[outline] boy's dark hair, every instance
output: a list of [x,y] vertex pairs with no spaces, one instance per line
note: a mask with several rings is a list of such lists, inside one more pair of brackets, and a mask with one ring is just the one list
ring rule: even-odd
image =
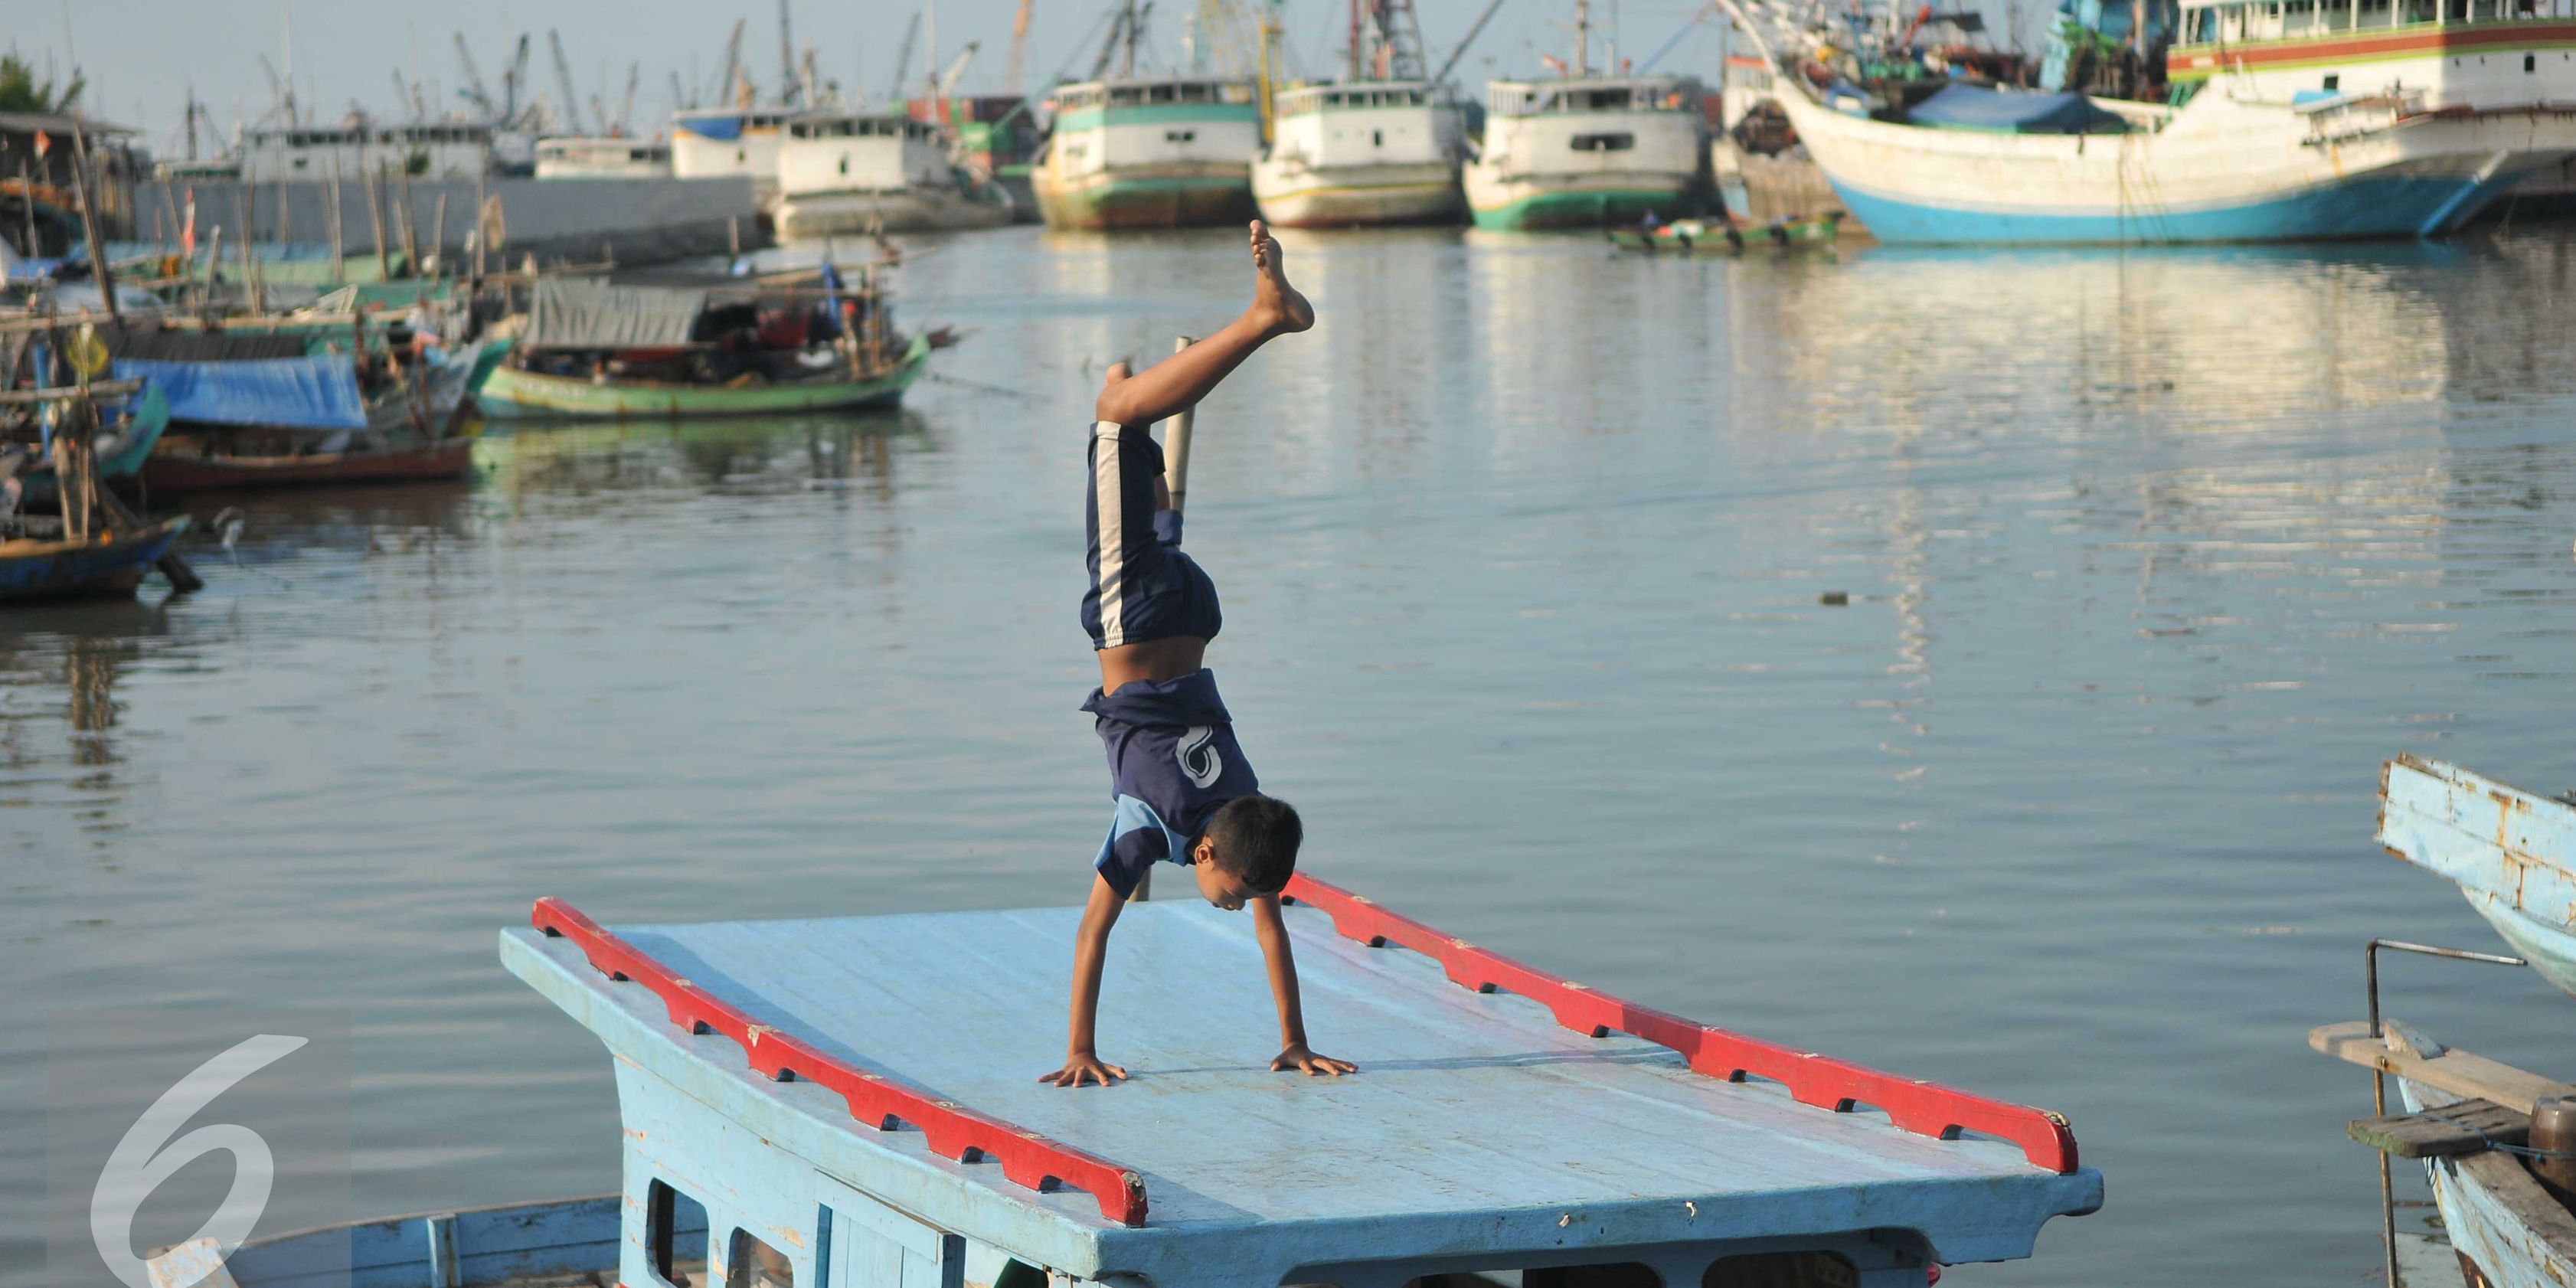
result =
[[1214,860],[1221,869],[1238,878],[1256,893],[1274,894],[1285,887],[1294,871],[1297,853],[1302,841],[1302,822],[1294,808],[1282,800],[1254,792],[1223,803],[1208,820],[1204,833],[1214,846]]

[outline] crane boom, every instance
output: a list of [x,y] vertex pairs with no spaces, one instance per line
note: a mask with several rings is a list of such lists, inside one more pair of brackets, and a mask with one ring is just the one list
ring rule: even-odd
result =
[[904,88],[909,66],[921,25],[922,15],[917,9],[912,16],[900,45],[889,94],[899,106],[904,97]]
[[781,66],[780,101],[784,103],[796,103],[798,77],[791,31],[791,0],[779,0],[779,19]]
[[557,30],[549,29],[549,39],[554,68],[562,98],[564,125],[569,133],[579,134],[583,128],[580,117],[580,104],[570,69]]
[[1014,96],[1020,93],[1024,71],[1027,37],[1031,22],[1033,0],[1019,0],[1012,28],[1003,92]]
[[521,95],[527,83],[527,71],[530,54],[530,36],[523,32],[518,38],[512,63],[503,76],[504,94],[503,118],[514,123],[519,116]]
[[498,115],[477,65],[473,58],[463,33],[459,31],[454,33],[454,46],[465,77],[468,96],[488,120]]
[[1472,45],[1498,9],[1503,0],[1491,0],[1456,48],[1431,79],[1431,83],[1436,85],[1446,81],[1450,73]]
[[951,93],[978,52],[980,42],[968,42],[961,51],[935,83],[935,96],[944,99]]
[[721,104],[731,104],[735,100],[737,83],[740,71],[740,47],[748,19],[738,19],[731,32],[725,45],[725,56],[717,90],[717,101]]

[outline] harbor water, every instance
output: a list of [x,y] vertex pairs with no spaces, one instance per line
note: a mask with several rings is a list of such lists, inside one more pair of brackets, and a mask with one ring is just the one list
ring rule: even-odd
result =
[[[2375,934],[2494,949],[2454,889],[2372,844],[2378,763],[2404,750],[2448,758],[2544,792],[2571,786],[2565,707],[2576,680],[2576,234],[2541,228],[2436,245],[1642,259],[1588,240],[1430,232],[1285,239],[1322,323],[1258,356],[1200,410],[1188,543],[1225,592],[1225,630],[1210,654],[1264,784],[1305,812],[1308,869],[1460,935],[1597,987],[1716,1024],[2066,1113],[2109,1190],[2102,1212],[2049,1225],[2031,1262],[1955,1270],[1954,1284],[2365,1284],[2378,1267],[2375,1171],[2342,1123],[2368,1111],[2367,1075],[2306,1051],[2308,1027],[2362,1015],[2361,943]],[[42,1247],[47,1061],[94,1060],[80,1016],[142,1007],[338,1016],[352,1036],[350,1216],[612,1190],[619,1149],[610,1064],[596,1041],[500,970],[493,935],[554,894],[611,923],[1075,904],[1107,819],[1101,752],[1078,705],[1097,678],[1080,626],[1083,437],[1101,367],[1222,324],[1248,285],[1239,234],[1072,238],[1025,228],[938,243],[900,271],[901,317],[965,334],[898,413],[851,418],[493,430],[472,485],[250,498],[232,551],[192,538],[206,593],[0,616],[0,1180],[0,1288],[50,1286]],[[2388,967],[2388,1011],[2462,1045],[2566,1077],[2575,1004],[2522,973],[2410,960]],[[1208,978],[1208,1008],[1267,1007],[1260,979]],[[1315,1045],[1333,1052],[1334,999],[1308,998]],[[1114,951],[1101,1054],[1119,1059]],[[263,1233],[336,1215],[271,1210]]]

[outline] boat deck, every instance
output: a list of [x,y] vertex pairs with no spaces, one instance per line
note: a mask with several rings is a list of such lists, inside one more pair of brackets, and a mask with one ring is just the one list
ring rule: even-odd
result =
[[[1286,909],[1315,1045],[1361,1068],[1341,1080],[1272,1073],[1276,1022],[1250,921],[1192,900],[1132,905],[1115,931],[1098,1024],[1103,1055],[1132,1076],[1109,1089],[1061,1090],[1035,1080],[1061,1063],[1075,908],[600,929],[562,905],[540,904],[536,929],[504,932],[508,967],[600,1034],[620,1058],[828,1174],[924,1221],[1083,1278],[1133,1272],[1162,1285],[1328,1280],[1352,1288],[1451,1270],[1641,1261],[1695,1284],[1713,1252],[1876,1243],[1896,1268],[2028,1256],[2042,1223],[2101,1203],[2100,1173],[2077,1166],[2062,1119],[1695,1027],[1503,961],[1302,878],[1303,901]],[[979,1123],[1071,1161],[1052,1166],[997,1150]],[[914,1112],[867,1099],[888,1084],[942,1107]],[[1760,1077],[1704,1076],[1674,1045]],[[1826,1080],[1806,1085],[1765,1062],[1774,1054]],[[880,1131],[852,1116],[864,1100],[864,1118],[903,1118],[906,1130]],[[1043,1169],[1066,1184],[1043,1194],[1020,1183]],[[1649,1030],[1658,1043],[1588,1028]],[[942,1123],[945,1109],[976,1115],[974,1124]],[[1429,946],[1434,957],[1370,939]]]

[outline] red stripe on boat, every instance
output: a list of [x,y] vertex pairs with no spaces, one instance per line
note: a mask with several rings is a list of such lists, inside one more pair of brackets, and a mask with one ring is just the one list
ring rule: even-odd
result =
[[530,922],[539,932],[571,941],[594,968],[613,979],[642,985],[662,1000],[670,1021],[687,1032],[714,1032],[741,1046],[753,1071],[776,1081],[808,1081],[842,1096],[856,1121],[875,1130],[892,1130],[899,1121],[920,1130],[932,1153],[961,1162],[997,1160],[1009,1181],[1041,1192],[1058,1184],[1091,1193],[1106,1218],[1131,1226],[1144,1225],[1149,1204],[1142,1178],[1130,1169],[1010,1123],[924,1094],[852,1067],[770,1026],[757,1024],[733,1005],[710,995],[567,904],[544,897],[535,902]]
[[2000,1101],[1731,1033],[1623,1000],[1521,964],[1390,911],[1363,897],[1300,873],[1292,878],[1282,897],[1325,911],[1341,935],[1374,946],[1396,944],[1439,960],[1452,983],[1481,992],[1505,990],[1544,1005],[1562,1026],[1597,1037],[1619,1031],[1682,1053],[1695,1072],[1736,1082],[1754,1075],[1783,1084],[1798,1101],[1844,1113],[1862,1104],[1882,1109],[1899,1129],[1948,1140],[1971,1130],[2018,1144],[2031,1163],[2064,1174],[2078,1170],[2077,1145],[2065,1118],[2050,1111]]

